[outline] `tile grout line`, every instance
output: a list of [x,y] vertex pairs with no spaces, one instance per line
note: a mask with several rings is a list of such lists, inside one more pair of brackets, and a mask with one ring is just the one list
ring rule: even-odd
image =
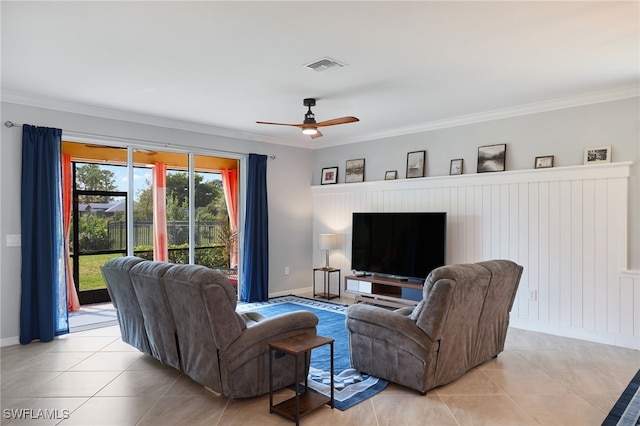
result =
[[451,410],[451,409],[444,399],[443,398],[439,393],[436,393],[436,395],[440,400],[449,414],[454,420],[458,426],[462,426],[461,425],[460,423]]
[[158,397],[156,400],[136,423],[136,425],[140,425],[149,414],[158,404],[164,396],[166,396],[169,391],[183,374],[181,371],[175,378],[171,384],[167,386],[166,390],[160,395]]
[[[511,394],[499,384],[491,378],[488,374],[483,371],[483,369],[479,369],[488,380],[492,382],[495,385],[517,406],[534,422],[539,425],[541,424],[528,411],[519,402],[515,400]],[[543,370],[538,370],[541,371]]]

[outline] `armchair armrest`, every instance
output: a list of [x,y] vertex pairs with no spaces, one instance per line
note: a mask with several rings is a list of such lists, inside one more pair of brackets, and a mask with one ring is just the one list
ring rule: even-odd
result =
[[242,353],[250,348],[287,334],[293,335],[296,330],[302,333],[314,329],[318,323],[318,319],[316,315],[307,311],[296,311],[278,315],[273,317],[269,317],[248,326],[237,340],[232,343],[226,351],[226,356],[232,357],[236,354]]
[[349,331],[358,334],[367,335],[374,338],[378,338],[384,335],[403,337],[409,339],[424,349],[433,344],[433,340],[422,330],[418,328],[414,320],[407,316],[399,312],[390,311],[386,309],[370,305],[362,304],[357,304],[349,307],[347,313],[347,320],[346,324]]

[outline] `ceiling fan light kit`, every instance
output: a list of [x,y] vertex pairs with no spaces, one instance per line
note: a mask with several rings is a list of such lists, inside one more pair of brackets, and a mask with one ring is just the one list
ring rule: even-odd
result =
[[311,107],[316,105],[316,99],[312,98],[305,98],[303,101],[303,105],[308,108],[303,123],[299,124],[293,124],[257,121],[255,122],[259,124],[280,125],[297,127],[301,129],[303,134],[311,136],[311,138],[315,138],[323,136],[317,127],[324,127],[355,122],[359,122],[358,118],[351,116],[341,117],[320,122],[316,122],[314,113],[311,111]]

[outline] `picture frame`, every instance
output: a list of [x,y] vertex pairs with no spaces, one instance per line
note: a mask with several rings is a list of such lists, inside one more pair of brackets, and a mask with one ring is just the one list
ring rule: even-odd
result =
[[385,176],[384,179],[387,180],[395,180],[397,177],[397,170],[391,170],[385,172]]
[[407,153],[407,161],[406,178],[413,178],[424,177],[425,169],[425,161],[426,151],[417,151]]
[[450,165],[450,175],[461,175],[463,171],[463,159],[452,159]]
[[554,163],[554,158],[553,154],[548,156],[540,156],[535,158],[534,168],[536,169],[545,168],[549,168],[553,167]]
[[584,152],[584,164],[605,163],[611,163],[611,145],[607,145],[605,146],[599,146],[586,148]]
[[325,168],[322,169],[321,182],[322,185],[331,184],[336,184],[337,182],[338,172],[338,168],[336,165],[335,167],[331,167]]
[[478,149],[478,156],[477,173],[505,171],[506,148],[506,144],[497,144],[493,145],[481,146]]
[[364,181],[365,159],[364,158],[360,159],[347,160],[346,162],[345,183],[349,183],[362,182]]

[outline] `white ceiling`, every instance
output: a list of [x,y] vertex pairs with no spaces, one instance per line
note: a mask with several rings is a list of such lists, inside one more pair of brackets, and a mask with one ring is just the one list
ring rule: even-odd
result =
[[[2,1],[2,99],[51,103],[94,114],[117,110],[192,123],[209,132],[306,147],[321,147],[419,131],[454,123],[601,99],[638,95],[640,52],[640,6],[637,1],[497,2],[368,1],[226,2],[20,2]],[[322,129],[325,137],[312,140],[295,128],[255,124],[255,120],[300,123],[306,111],[301,102],[306,96],[319,98],[314,111],[318,121],[349,115],[359,116],[361,122]],[[347,66],[317,73],[303,66],[327,56]]]

